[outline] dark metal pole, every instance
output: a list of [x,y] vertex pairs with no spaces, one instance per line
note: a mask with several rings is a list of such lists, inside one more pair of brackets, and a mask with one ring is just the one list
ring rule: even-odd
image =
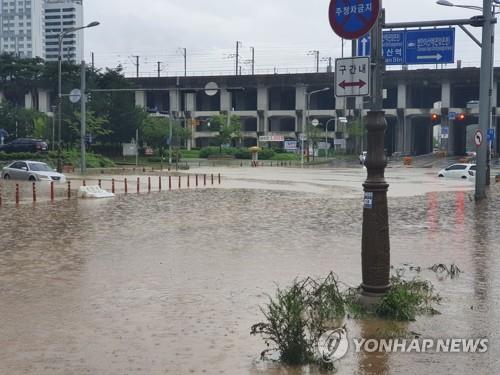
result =
[[86,173],[86,150],[85,146],[86,126],[86,65],[84,59],[81,62],[81,99],[80,97],[81,103],[81,135],[80,140],[81,146],[80,144],[81,150],[80,171],[82,176]]
[[483,15],[484,21],[482,33],[481,67],[480,72],[480,86],[479,109],[479,127],[482,132],[483,138],[482,143],[477,150],[477,164],[475,194],[475,199],[478,201],[486,198],[486,194],[485,190],[487,170],[487,153],[488,143],[486,139],[487,132],[490,126],[491,116],[491,91],[492,58],[493,42],[494,38],[492,33],[493,29],[493,23],[494,17],[492,7],[492,0],[483,0]]
[[378,21],[371,32],[372,47],[371,51],[372,79],[371,109],[368,113],[366,122],[368,146],[367,151],[366,165],[368,176],[363,186],[365,194],[363,214],[362,239],[362,294],[367,304],[371,304],[383,295],[389,289],[390,267],[390,247],[387,193],[389,185],[386,183],[384,174],[387,163],[384,151],[384,141],[387,125],[383,109],[382,78],[385,63],[382,54],[382,29],[384,22],[384,9],[382,9]]
[[62,106],[62,42],[64,35],[63,33],[59,34],[58,47],[58,140],[57,163],[57,171],[62,174],[62,161],[61,138]]

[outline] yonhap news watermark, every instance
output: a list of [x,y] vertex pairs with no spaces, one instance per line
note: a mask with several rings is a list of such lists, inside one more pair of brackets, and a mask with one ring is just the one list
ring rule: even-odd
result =
[[457,338],[435,339],[428,338],[420,339],[366,339],[362,338],[352,340],[355,352],[363,351],[368,353],[375,352],[398,353],[424,353],[428,352],[439,353],[483,353],[487,352],[489,343],[487,338]]
[[318,340],[318,351],[324,362],[333,362],[342,358],[351,350],[356,353],[364,352],[367,353],[487,353],[489,346],[489,342],[488,338],[414,338],[410,339],[406,338],[348,338],[347,331],[343,328],[327,331],[320,336]]

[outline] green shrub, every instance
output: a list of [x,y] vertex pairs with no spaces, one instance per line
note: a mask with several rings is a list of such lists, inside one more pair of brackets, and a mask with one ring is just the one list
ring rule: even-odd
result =
[[217,155],[221,152],[220,151],[219,147],[215,147],[211,146],[210,147],[206,147],[201,149],[199,154],[200,158],[208,158],[208,156],[213,155]]
[[272,157],[271,160],[286,161],[295,160],[299,160],[299,156],[297,154],[291,153],[279,153],[281,154],[277,154]]
[[272,159],[275,155],[275,152],[271,149],[264,149],[260,151],[259,152],[259,156],[258,154],[259,160],[268,160]]
[[436,294],[430,282],[417,279],[405,280],[398,274],[390,279],[391,288],[378,304],[368,310],[359,302],[361,288],[349,288],[344,291],[340,291],[339,284],[335,275],[331,273],[323,280],[316,280],[309,278],[300,281],[295,279],[290,287],[283,289],[278,289],[275,298],[270,297],[268,303],[260,309],[266,320],[251,326],[251,335],[261,335],[268,349],[262,351],[262,357],[266,357],[271,352],[278,352],[281,361],[287,364],[294,365],[311,363],[319,359],[315,351],[318,340],[321,334],[330,329],[338,327],[342,324],[342,320],[348,311],[350,317],[357,318],[370,314],[380,318],[402,321],[414,320],[417,315],[424,314],[439,314],[431,305],[440,301],[440,297]]
[[391,319],[401,321],[411,321],[415,320],[416,316],[420,314],[434,314],[438,312],[432,306],[432,302],[440,302],[440,297],[434,294],[431,282],[416,279],[408,280],[404,280],[400,277],[395,276],[391,278],[391,287],[387,294],[382,299],[376,308],[376,315],[383,318]]
[[244,159],[248,160],[252,158],[252,153],[249,149],[243,148],[239,148],[234,156],[239,159]]
[[337,280],[334,274],[330,273],[326,279],[317,281],[310,278],[301,281],[295,280],[291,286],[285,289],[278,289],[275,298],[270,298],[266,308],[260,308],[266,320],[251,327],[251,335],[261,335],[269,349],[265,350],[262,354],[264,356],[270,352],[277,351],[282,362],[292,365],[312,363],[316,358],[315,351],[317,340],[326,329],[332,320],[344,317],[345,311],[343,297],[339,290]]

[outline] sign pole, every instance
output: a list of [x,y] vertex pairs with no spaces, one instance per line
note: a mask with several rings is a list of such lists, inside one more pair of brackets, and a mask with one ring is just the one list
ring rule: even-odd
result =
[[366,120],[367,138],[368,142],[366,164],[368,177],[363,185],[365,198],[364,202],[362,232],[362,295],[360,301],[367,306],[375,305],[389,288],[390,270],[390,248],[387,191],[389,186],[386,182],[384,174],[387,163],[384,151],[384,141],[387,125],[383,108],[383,92],[382,77],[384,70],[384,58],[382,54],[382,30],[384,22],[384,9],[381,9],[377,22],[371,33],[372,47],[371,51],[372,71],[372,86],[371,107]]
[[[482,33],[481,67],[480,72],[480,86],[479,109],[479,127],[482,132],[482,135],[486,134],[490,126],[491,114],[491,92],[492,54],[494,38],[492,34],[493,28],[492,22],[494,17],[493,14],[492,0],[483,0],[483,15],[484,21]],[[475,192],[475,200],[479,201],[487,197],[485,191],[487,172],[487,142],[482,142],[477,151],[477,164]]]

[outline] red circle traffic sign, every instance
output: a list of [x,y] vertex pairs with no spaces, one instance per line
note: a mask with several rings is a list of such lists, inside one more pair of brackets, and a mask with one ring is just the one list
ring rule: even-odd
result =
[[330,24],[334,32],[339,36],[345,39],[357,39],[368,33],[377,21],[380,11],[380,0],[331,0],[329,8],[329,18]]
[[484,138],[483,135],[482,131],[479,129],[477,129],[474,138],[475,144],[478,148],[479,147],[482,145],[483,139]]

